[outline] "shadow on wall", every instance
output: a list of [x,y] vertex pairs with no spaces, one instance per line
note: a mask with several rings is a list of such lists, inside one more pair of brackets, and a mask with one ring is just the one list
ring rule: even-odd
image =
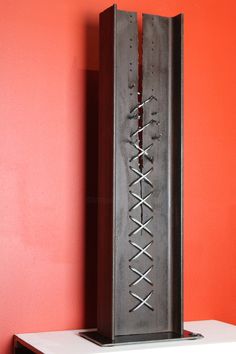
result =
[[89,21],[85,25],[85,67],[88,68],[85,72],[85,117],[86,121],[85,128],[85,187],[85,248],[84,253],[85,257],[84,272],[84,293],[84,309],[80,309],[84,312],[84,328],[96,327],[97,313],[97,214],[98,206],[97,202],[98,196],[98,150],[99,146],[98,139],[98,82],[99,72],[90,68],[97,67],[99,46],[98,44],[99,38],[99,26]]

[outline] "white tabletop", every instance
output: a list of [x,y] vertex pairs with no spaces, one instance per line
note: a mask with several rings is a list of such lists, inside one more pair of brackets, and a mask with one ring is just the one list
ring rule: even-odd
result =
[[16,334],[16,340],[31,346],[32,349],[35,349],[35,353],[52,354],[93,354],[104,353],[139,354],[153,354],[158,352],[158,354],[197,354],[219,353],[228,354],[236,354],[236,326],[222,322],[213,320],[209,320],[205,321],[201,321],[185,322],[184,328],[195,333],[201,333],[205,338],[194,340],[189,340],[157,343],[159,342],[147,344],[144,343],[140,344],[110,347],[101,347],[79,336],[79,330],[34,333],[20,334]]

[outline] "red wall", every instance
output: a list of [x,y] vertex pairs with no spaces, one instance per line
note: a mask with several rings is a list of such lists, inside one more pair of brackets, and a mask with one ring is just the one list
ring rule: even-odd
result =
[[[94,260],[96,245],[96,161],[97,140],[96,131],[97,119],[98,13],[112,4],[108,1],[49,0],[3,0],[0,5],[0,103],[1,134],[0,143],[0,216],[0,346],[2,354],[9,353],[13,333],[18,332],[57,330],[86,327],[95,325],[94,277],[89,252]],[[118,4],[119,8],[170,16],[181,12],[185,12],[185,184],[185,320],[214,319],[236,323],[236,165],[235,161],[236,135],[236,71],[235,60],[236,48],[235,1],[191,0],[144,0],[140,1],[120,0]],[[85,309],[90,313],[85,321]]]

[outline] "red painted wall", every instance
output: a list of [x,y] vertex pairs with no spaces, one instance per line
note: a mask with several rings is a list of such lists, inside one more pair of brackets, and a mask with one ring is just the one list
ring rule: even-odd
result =
[[[0,346],[2,354],[9,354],[13,333],[78,328],[95,325],[96,305],[94,299],[95,278],[91,264],[96,252],[96,162],[97,138],[96,133],[97,117],[98,13],[113,3],[108,1],[52,0],[31,1],[27,0],[5,0],[0,3],[0,165],[0,281]],[[236,69],[235,62],[236,48],[235,1],[191,0],[147,0],[143,1],[119,0],[118,8],[170,16],[181,12],[185,12],[185,184],[185,320],[214,319],[236,323],[236,165],[235,160],[236,138]],[[85,320],[85,310],[90,313]]]

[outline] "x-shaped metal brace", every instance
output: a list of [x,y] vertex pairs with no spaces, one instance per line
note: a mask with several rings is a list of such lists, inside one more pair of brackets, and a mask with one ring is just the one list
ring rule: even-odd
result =
[[136,184],[142,181],[143,180],[152,187],[153,187],[153,185],[149,178],[146,177],[152,172],[153,168],[153,167],[148,170],[148,171],[143,173],[140,171],[136,169],[131,166],[130,165],[130,169],[134,172],[139,176],[136,180],[131,183],[129,187],[131,187],[131,186]]
[[137,228],[128,235],[131,236],[137,234],[139,231],[144,230],[151,236],[153,237],[152,233],[151,232],[147,226],[151,221],[153,218],[153,216],[151,217],[143,223],[136,219],[131,216],[129,216],[132,221],[139,226],[137,227],[139,228]]
[[134,210],[140,206],[144,205],[149,209],[152,211],[153,211],[153,210],[152,206],[148,203],[146,201],[152,194],[154,192],[151,192],[148,194],[143,198],[137,194],[131,191],[130,190],[130,194],[135,197],[138,201],[139,202],[135,204],[135,205],[130,208],[130,211]]
[[129,261],[131,261],[137,259],[143,254],[144,254],[151,260],[153,260],[153,258],[149,252],[147,252],[147,249],[152,245],[153,241],[153,240],[146,245],[147,246],[142,247],[136,243],[130,240],[129,239],[129,243],[137,249],[140,251],[134,255]]
[[144,155],[150,162],[153,162],[152,156],[151,158],[148,154],[149,149],[150,150],[153,145],[153,143],[151,144],[145,148],[144,149],[135,143],[131,143],[133,147],[134,147],[139,151],[140,151],[139,153],[131,158],[130,161],[131,162],[139,158]]
[[152,282],[147,276],[151,271],[153,267],[153,265],[147,269],[144,273],[141,272],[137,269],[131,266],[128,267],[134,272],[134,273],[138,275],[138,277],[134,282],[129,285],[130,287],[137,284],[143,280],[144,280],[148,283],[152,285],[154,284]]
[[144,298],[143,298],[136,294],[130,291],[129,293],[135,298],[138,300],[139,300],[139,304],[138,304],[130,310],[129,311],[129,312],[133,312],[137,310],[143,306],[145,306],[149,308],[149,309],[153,311],[154,310],[152,306],[148,303],[148,301],[152,295],[153,294],[153,290]]

